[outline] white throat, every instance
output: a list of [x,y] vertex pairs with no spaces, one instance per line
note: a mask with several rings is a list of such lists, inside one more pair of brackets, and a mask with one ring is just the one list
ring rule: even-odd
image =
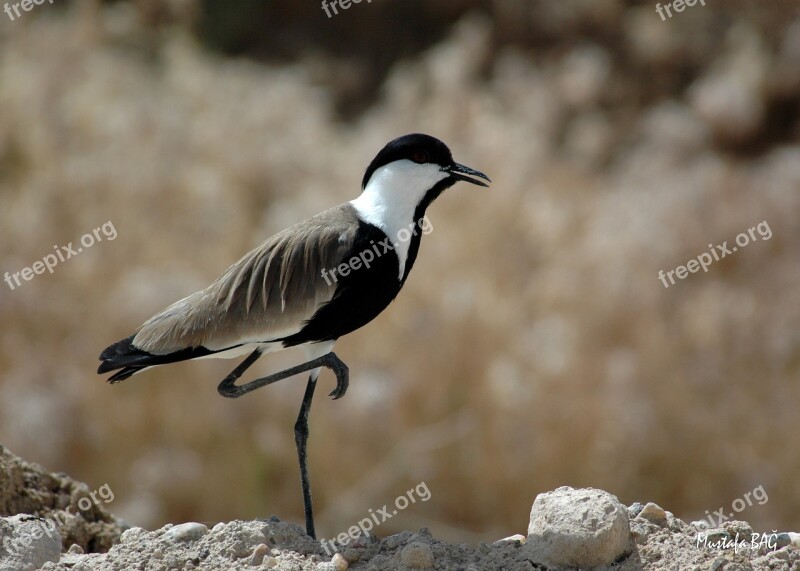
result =
[[389,238],[392,243],[399,260],[398,280],[402,279],[404,273],[411,241],[408,231],[421,232],[414,219],[415,210],[429,190],[438,182],[450,176],[436,164],[419,164],[405,159],[393,162],[375,171],[361,195],[350,202],[363,220],[381,229]]

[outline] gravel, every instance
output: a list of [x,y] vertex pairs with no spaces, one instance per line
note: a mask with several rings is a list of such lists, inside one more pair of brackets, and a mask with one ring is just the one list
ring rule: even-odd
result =
[[[86,486],[63,475],[49,474],[39,466],[25,462],[4,450],[0,459],[2,480],[0,506],[26,505],[33,514],[17,513],[0,517],[0,571],[22,571],[41,569],[52,571],[78,571],[138,569],[160,571],[201,569],[210,570],[342,571],[449,570],[457,571],[585,569],[631,571],[640,569],[671,571],[689,569],[720,571],[800,570],[800,534],[790,532],[771,535],[756,534],[746,522],[730,521],[710,531],[700,522],[688,524],[654,503],[636,503],[627,507],[611,494],[601,490],[564,487],[537,495],[533,503],[527,535],[518,534],[475,546],[438,541],[428,530],[406,531],[382,539],[372,534],[359,536],[331,555],[320,542],[308,537],[301,526],[272,517],[267,521],[234,521],[208,526],[195,522],[167,525],[154,531],[128,526],[104,512],[98,512],[108,520],[103,527],[92,527],[83,517],[93,518],[92,513],[79,514],[67,528],[37,514],[46,513],[54,482],[59,490],[82,489]],[[108,550],[106,540],[114,538]]]

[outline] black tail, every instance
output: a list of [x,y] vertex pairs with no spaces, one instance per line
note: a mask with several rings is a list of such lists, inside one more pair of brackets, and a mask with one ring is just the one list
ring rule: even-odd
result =
[[115,370],[121,369],[107,380],[112,384],[126,379],[143,369],[148,367],[181,361],[209,355],[215,352],[202,347],[188,348],[164,355],[155,355],[142,350],[134,346],[133,341],[135,334],[107,347],[100,355],[101,364],[98,368],[98,375]]

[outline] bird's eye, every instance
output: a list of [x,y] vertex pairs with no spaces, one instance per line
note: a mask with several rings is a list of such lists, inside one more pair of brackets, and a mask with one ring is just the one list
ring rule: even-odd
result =
[[425,152],[420,151],[413,154],[413,161],[420,164],[428,162],[429,158],[427,153]]

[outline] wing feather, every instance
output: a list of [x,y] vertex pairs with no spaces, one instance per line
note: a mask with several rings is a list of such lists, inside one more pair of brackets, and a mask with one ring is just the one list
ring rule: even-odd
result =
[[210,286],[171,305],[145,322],[133,340],[134,346],[155,355],[160,355],[199,346],[216,351],[246,343],[276,341],[300,331],[317,310],[333,298],[337,283],[329,283],[323,278],[322,269],[332,270],[346,258],[355,238],[357,219],[352,207],[345,204],[322,213],[275,235],[233,264]]

